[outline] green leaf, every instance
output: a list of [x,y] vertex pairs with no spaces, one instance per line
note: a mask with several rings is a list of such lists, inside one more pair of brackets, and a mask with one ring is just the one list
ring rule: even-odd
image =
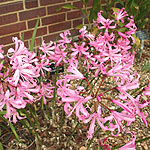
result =
[[81,2],[87,4],[89,0],[81,0]]
[[1,127],[0,129],[0,137],[2,133],[1,131]]
[[20,140],[18,135],[15,129],[15,128],[12,123],[9,122],[9,125],[16,138],[16,139],[19,143]]
[[85,25],[81,24],[79,25],[78,25],[74,28],[79,29],[80,29]]
[[58,11],[59,11],[64,8],[65,9],[76,9],[78,8],[70,4],[67,4],[55,10]]
[[132,3],[132,5],[133,7],[138,8],[139,7],[138,2],[137,4],[134,0]]
[[137,23],[137,28],[140,29],[138,30],[143,29],[147,22],[146,20],[142,21]]
[[124,1],[122,0],[116,0],[116,2],[120,3],[122,6],[123,8],[124,6]]
[[133,0],[128,0],[125,7],[126,10],[129,14],[129,11],[133,2]]
[[39,22],[39,17],[38,17],[34,30],[32,35],[32,39],[30,45],[30,51],[33,51],[34,44],[37,30]]
[[138,14],[139,10],[137,8],[133,7],[132,6],[131,14],[135,16]]
[[0,111],[0,115],[5,115],[6,113],[6,111]]
[[117,31],[119,32],[124,32],[128,29],[126,28],[122,28]]
[[121,9],[112,7],[113,12],[117,13],[117,9],[119,9],[119,10]]
[[21,35],[20,40],[24,42],[24,33],[21,33]]
[[123,27],[125,24],[121,22],[117,22],[117,24],[121,27]]
[[77,8],[81,11],[83,11],[81,12],[85,15],[87,15],[85,10],[84,10],[80,8]]
[[65,4],[67,5],[62,6],[62,8],[67,9],[74,9],[78,8],[70,4]]
[[1,142],[0,143],[0,150],[4,150],[4,149]]
[[92,9],[91,9],[89,17],[90,21],[94,20],[92,19],[96,20],[97,18],[97,13],[101,10],[102,10],[101,0],[94,0],[92,5]]
[[86,5],[87,4],[89,0],[85,0]]

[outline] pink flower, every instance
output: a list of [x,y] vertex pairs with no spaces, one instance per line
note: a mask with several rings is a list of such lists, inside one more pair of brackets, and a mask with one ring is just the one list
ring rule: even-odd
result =
[[75,43],[74,41],[74,47],[76,48],[71,48],[72,52],[73,51],[71,55],[71,56],[75,57],[78,53],[79,57],[81,57],[81,55],[89,55],[89,53],[85,51],[89,50],[88,49],[88,47],[83,47],[85,46],[85,42],[84,41],[81,45],[77,45],[76,41]]
[[145,88],[144,94],[146,95],[150,95],[150,82],[148,86],[148,87]]
[[2,49],[3,45],[0,45],[0,59],[3,59],[4,58],[3,53],[4,51]]
[[41,85],[40,90],[38,94],[39,98],[36,100],[40,100],[42,98],[43,99],[43,103],[46,104],[47,104],[47,100],[50,99],[54,98],[53,97],[53,90],[54,88],[51,83],[52,82],[46,83],[41,82]]
[[119,9],[115,9],[117,10],[117,14],[115,11],[114,14],[116,14],[116,18],[117,22],[119,20],[121,20],[122,23],[124,23],[124,22],[123,18],[129,15],[127,13],[125,10],[125,8],[122,8],[119,12]]
[[21,58],[20,56],[17,56],[14,60],[12,68],[15,72],[13,76],[14,85],[16,86],[18,82],[20,79],[21,76],[22,78],[23,79],[27,81],[30,79],[28,78],[33,78],[36,74],[35,75],[35,70],[34,66],[28,63],[24,63]]
[[99,125],[104,131],[109,130],[108,127],[103,125],[106,121],[105,119],[101,118],[101,107],[102,106],[98,105],[97,112],[94,112],[93,115],[92,113],[88,119],[83,120],[84,123],[88,123],[91,119],[92,120],[90,126],[88,133],[88,139],[91,139],[93,137],[95,125],[95,121],[97,121]]
[[105,150],[112,150],[110,149],[108,144],[105,144],[105,143],[108,138],[105,138],[102,143],[100,139],[99,142],[100,147],[101,147]]
[[47,70],[45,71],[50,72],[51,70],[51,68],[49,68],[45,67],[49,65],[49,58],[48,60],[45,56],[41,56],[40,59],[40,61],[36,62],[35,63],[37,70],[36,69],[36,74],[40,74],[41,72],[42,77],[45,77],[44,71],[42,70]]
[[67,70],[67,71],[72,73],[73,74],[68,74],[64,77],[67,79],[85,79],[85,78],[82,73],[78,71],[77,66],[77,65],[70,62],[71,63]]
[[[125,83],[121,84],[118,82],[117,83],[118,86],[117,89],[122,92],[125,92],[130,89],[131,91],[131,89],[135,89],[139,87],[139,81],[138,83],[140,76],[140,75],[136,73],[132,75],[127,76],[129,77],[127,78],[126,79],[126,83],[124,84]],[[138,76],[137,77],[137,78],[134,77]]]
[[53,54],[54,54],[55,45],[52,44],[54,44],[51,40],[47,46],[44,42],[43,40],[42,45],[43,46],[39,47],[40,51],[41,49],[43,53],[48,55],[49,56]]
[[25,108],[26,104],[25,101],[23,101],[19,99],[15,99],[15,93],[11,92],[8,90],[7,89],[6,93],[3,93],[1,90],[0,99],[0,110],[2,111],[5,104],[6,106],[6,115],[3,117],[8,118],[9,118],[9,122],[11,118],[11,117],[13,114],[12,110],[13,111],[15,109]]
[[86,30],[86,26],[84,26],[78,31],[81,33],[79,37],[79,38],[83,38],[84,41],[85,39],[85,37],[89,39],[90,40],[94,40],[94,35],[93,35],[87,32],[89,31]]
[[126,144],[122,147],[117,150],[136,150],[135,143],[136,137],[135,134],[131,141]]
[[[71,116],[74,111],[76,110],[76,115],[79,119],[80,120],[85,120],[83,119],[89,116],[88,110],[87,112],[86,108],[83,106],[90,98],[91,100],[91,96],[85,97],[84,97],[80,95],[80,91],[84,91],[84,88],[79,86],[79,87],[75,88],[77,89],[75,90],[70,89],[70,87],[71,85],[65,83],[63,86],[61,81],[58,81],[57,84],[59,86],[57,92],[57,93],[61,98],[61,102],[65,103],[64,107],[64,111],[69,115],[67,117]],[[70,103],[74,104],[75,103],[74,107],[70,105],[72,104]],[[65,82],[64,79],[63,82]]]
[[67,60],[67,56],[68,52],[64,51],[66,50],[66,47],[65,46],[57,45],[55,49],[55,52],[52,59],[52,57],[49,58],[57,62],[56,65],[57,67],[61,62],[62,61],[65,63],[69,62]]
[[[68,112],[68,116],[66,117],[70,117],[75,109],[76,109],[76,116],[80,119],[78,120],[83,120],[88,117],[89,117],[89,114],[85,107],[82,105],[84,104],[90,99],[92,98],[90,96],[85,98],[81,97],[82,96],[78,96],[74,97],[70,96],[68,97],[62,97],[62,102],[65,102],[64,109],[67,114]],[[73,108],[69,103],[72,102],[77,102]],[[71,111],[68,110],[71,109]],[[75,96],[74,94],[73,96]]]
[[20,86],[17,86],[16,100],[17,99],[23,99],[24,97],[24,101],[27,103],[31,103],[30,104],[34,102],[36,99],[34,96],[34,94],[37,94],[38,93],[40,89],[39,86],[37,86],[36,82],[33,81],[29,83],[30,82],[24,81],[20,81]]
[[[101,10],[98,14],[98,17],[96,21],[96,25],[98,25],[98,28],[101,29],[106,29],[105,32],[108,33],[108,29],[112,29],[116,28],[116,24],[112,26],[111,25],[114,21],[115,20],[106,19],[101,15],[102,11]],[[99,24],[100,23],[104,26],[100,26],[100,28],[98,24]]]
[[68,39],[67,35],[71,35],[70,31],[68,30],[63,33],[60,33],[60,37],[63,39],[58,41],[60,42],[58,43],[64,44],[71,43],[72,39]]
[[7,55],[9,59],[10,57],[10,63],[12,63],[12,62],[16,57],[22,55],[26,55],[24,56],[28,55],[29,51],[27,49],[24,45],[24,41],[23,43],[20,39],[19,41],[17,37],[13,37],[13,41],[15,42],[15,49],[11,48],[8,50]]
[[18,118],[19,120],[24,119],[26,118],[26,116],[22,117],[23,116],[19,116],[19,115],[16,109],[15,109],[11,107],[11,113],[13,118],[12,121],[14,123],[16,123]]
[[135,113],[139,115],[142,119],[145,125],[147,126],[147,122],[146,117],[147,119],[148,114],[145,110],[144,114],[140,109],[146,107],[148,104],[148,102],[146,102],[142,104],[139,103],[140,97],[142,95],[139,95],[135,98],[134,99],[131,95],[130,96],[127,92],[126,95],[131,101],[132,102],[128,105],[133,105]]

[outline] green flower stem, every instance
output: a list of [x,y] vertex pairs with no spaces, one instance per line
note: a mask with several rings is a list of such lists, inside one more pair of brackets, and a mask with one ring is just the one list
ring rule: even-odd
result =
[[111,112],[112,110],[106,106],[106,105],[101,102],[98,102],[98,103],[106,108]]
[[92,92],[92,96],[94,96],[94,93],[92,88],[88,80],[85,78],[86,82],[87,82],[91,92]]
[[96,97],[100,89],[101,85],[102,85],[104,80],[105,80],[106,76],[104,75],[100,84],[98,89],[97,90],[97,91],[95,95],[95,97]]
[[88,22],[90,31],[92,32],[91,22],[90,21],[88,11],[86,2],[84,1],[85,12]]
[[29,105],[27,105],[28,110],[29,108],[30,113],[32,116],[39,130],[42,130],[40,128],[40,124],[36,116],[33,111]]
[[68,145],[70,141],[76,130],[80,124],[79,122],[78,122],[75,127],[68,139],[67,141],[67,145]]
[[[32,134],[36,136],[40,145],[42,145],[42,143],[37,132],[35,127],[34,124],[30,118],[30,116],[29,116],[27,111],[24,109],[23,110],[27,118],[30,123],[31,127],[33,128],[32,133]],[[33,133],[33,131],[34,131],[34,132]]]
[[117,88],[117,87],[118,86],[114,87],[104,92],[103,93],[103,94],[108,92]]
[[91,145],[94,139],[98,133],[101,129],[100,127],[98,130],[97,128],[97,130],[92,138],[89,143],[87,149],[88,150],[90,149],[90,145]]
[[48,107],[49,106],[45,105],[46,113],[48,117],[49,121],[51,118],[50,113],[48,109]]
[[55,81],[54,79],[54,84],[55,88],[54,89],[53,96],[52,105],[55,113],[56,115],[56,99],[57,85],[56,84],[58,76],[59,69],[60,67],[58,65],[56,72]]

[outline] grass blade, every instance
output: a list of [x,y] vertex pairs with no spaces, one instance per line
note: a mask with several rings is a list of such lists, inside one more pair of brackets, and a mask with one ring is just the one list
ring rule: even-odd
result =
[[4,149],[1,142],[0,143],[0,150],[4,150]]
[[15,128],[11,122],[9,122],[9,125],[16,138],[17,141],[20,142],[19,136],[18,135],[15,129]]
[[80,124],[79,122],[78,122],[75,127],[68,139],[67,141],[67,145],[68,145],[70,141],[76,130]]
[[100,127],[99,130],[98,128],[94,135],[90,141],[90,143],[88,145],[87,150],[89,150],[90,146],[92,143],[97,134],[101,129]]
[[37,30],[39,22],[39,17],[38,17],[34,30],[32,35],[32,39],[30,45],[30,51],[33,51],[34,44]]

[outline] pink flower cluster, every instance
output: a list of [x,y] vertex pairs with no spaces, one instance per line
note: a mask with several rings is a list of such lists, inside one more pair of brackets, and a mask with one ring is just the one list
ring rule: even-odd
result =
[[45,97],[48,98],[52,98],[53,88],[51,85],[51,82],[47,83],[43,83],[42,79],[40,84],[38,83],[37,78],[41,79],[43,78],[44,80],[45,75],[44,71],[45,69],[48,73],[51,69],[47,68],[46,66],[50,65],[50,61],[46,55],[40,55],[38,59],[37,53],[31,52],[25,47],[24,42],[23,42],[15,37],[13,40],[15,44],[15,48],[10,48],[7,53],[7,57],[4,57],[1,45],[1,60],[2,62],[0,66],[0,111],[6,110],[6,115],[5,113],[4,117],[9,119],[10,122],[11,120],[15,123],[17,122],[17,118],[20,119],[26,118],[19,116],[18,110],[24,108],[25,108],[27,103],[31,104],[39,99],[43,98],[43,101],[45,105],[46,103]]
[[[64,103],[64,109],[68,117],[72,116],[74,113],[78,118],[80,122],[86,123],[91,122],[88,133],[88,138],[91,139],[94,133],[94,129],[96,125],[100,126],[104,131],[111,131],[112,135],[116,136],[123,131],[125,131],[125,126],[122,122],[126,122],[127,126],[130,126],[133,121],[135,121],[137,115],[141,118],[147,127],[146,117],[147,119],[148,113],[142,109],[148,105],[148,101],[142,102],[142,95],[132,96],[130,91],[139,87],[139,82],[140,75],[133,70],[132,67],[134,63],[134,53],[131,48],[135,41],[132,35],[135,34],[136,28],[133,17],[128,15],[124,9],[119,10],[114,13],[115,20],[105,19],[102,15],[102,11],[98,12],[98,17],[95,22],[94,20],[95,26],[99,29],[95,36],[87,31],[85,26],[80,30],[80,34],[78,43],[63,37],[69,44],[64,43],[63,45],[68,51],[68,61],[69,65],[68,69],[68,73],[59,80],[57,82],[58,89],[57,90],[57,95],[61,97],[61,103]],[[112,90],[118,90],[118,96],[112,99],[105,97],[106,93],[98,92],[106,77],[112,77],[114,82],[116,86]],[[102,77],[100,85],[96,92],[94,92],[92,86],[89,82],[87,76],[82,74],[86,73],[92,76],[94,71],[94,78]],[[104,103],[104,99],[109,101],[116,108],[121,107],[121,112],[116,111],[116,109],[111,109]],[[75,87],[72,84],[73,80],[78,80],[75,82],[79,83],[80,80],[85,83],[84,86],[80,84]],[[145,90],[145,95],[149,95],[149,86]],[[102,109],[106,109],[109,113],[109,115],[105,115]],[[133,149],[135,149],[135,144],[133,144]],[[132,140],[135,141],[135,138]],[[65,54],[67,53],[63,51]]]

